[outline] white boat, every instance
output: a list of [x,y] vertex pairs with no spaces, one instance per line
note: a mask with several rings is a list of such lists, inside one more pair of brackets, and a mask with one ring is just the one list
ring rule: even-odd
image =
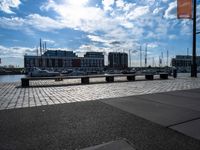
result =
[[83,71],[76,71],[78,70],[74,71],[68,74],[68,76],[78,76],[85,75],[87,74]]
[[30,73],[29,71],[29,76],[34,77],[49,77],[56,76],[60,76],[60,73],[58,72],[50,71],[46,70],[42,70],[38,68],[34,68]]

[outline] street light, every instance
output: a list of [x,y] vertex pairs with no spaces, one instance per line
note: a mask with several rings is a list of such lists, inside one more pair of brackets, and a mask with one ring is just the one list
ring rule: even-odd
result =
[[191,77],[197,77],[197,71],[196,56],[196,33],[197,35],[196,28],[196,8],[197,8],[196,4],[196,0],[193,0],[193,55],[192,60],[191,73]]
[[179,19],[192,19],[193,21],[193,45],[192,58],[191,73],[191,77],[197,77],[197,71],[196,54],[196,35],[200,33],[196,31],[196,14],[197,4],[197,0],[193,0],[193,19],[192,16],[192,0],[184,1],[186,0],[177,0],[178,2],[177,9],[178,7],[178,14],[177,14]]

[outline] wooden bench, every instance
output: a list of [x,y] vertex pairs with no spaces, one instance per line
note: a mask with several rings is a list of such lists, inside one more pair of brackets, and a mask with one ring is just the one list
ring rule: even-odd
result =
[[21,86],[24,87],[28,87],[29,85],[29,81],[34,80],[48,80],[63,81],[65,79],[81,79],[81,83],[84,84],[89,84],[90,82],[90,78],[100,78],[104,77],[106,82],[114,82],[114,78],[117,77],[127,77],[127,80],[130,81],[134,81],[135,79],[135,74],[111,74],[107,75],[91,75],[87,76],[89,75],[83,76],[64,76],[48,77],[31,77],[21,78]]
[[[31,77],[21,78],[21,86],[24,87],[29,87],[29,81],[32,80],[48,80],[63,81],[65,79],[81,79],[81,83],[84,84],[89,84],[90,82],[90,78],[102,78],[104,77],[106,82],[110,83],[113,82],[114,82],[114,78],[117,77],[127,77],[127,81],[135,81],[135,76],[137,75],[133,74],[108,74],[106,75],[94,75],[78,76],[64,76],[48,77]],[[146,80],[152,80],[154,79],[154,75],[152,74],[146,74],[145,77]],[[166,73],[161,73],[160,75],[160,79],[168,79],[168,74]]]

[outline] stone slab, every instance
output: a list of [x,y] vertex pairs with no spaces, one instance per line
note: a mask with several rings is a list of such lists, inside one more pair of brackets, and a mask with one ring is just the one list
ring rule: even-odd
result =
[[[198,111],[193,110],[184,108],[182,107],[178,107],[166,104],[158,103],[159,102],[150,101],[146,99],[140,99],[139,97],[135,96],[129,96],[131,97],[117,98],[102,100],[101,101],[105,103],[130,113],[141,117],[151,121],[167,127],[168,126],[169,126],[183,122],[194,119],[200,117],[200,112]],[[151,96],[150,94],[149,97]]]
[[194,138],[200,140],[200,119],[198,119],[193,121],[192,121],[181,124],[174,126],[170,127],[170,128],[180,132],[184,134]]
[[113,141],[106,143],[95,146],[93,146],[88,148],[80,149],[83,150],[135,150],[132,146],[125,141],[123,140],[119,140],[117,141]]
[[138,96],[138,98],[144,99],[147,100],[161,103],[166,104],[172,105],[174,106],[181,107],[194,110],[199,111],[200,111],[200,98],[198,98],[194,97],[194,98],[182,96],[178,94],[177,96],[174,91],[173,95],[165,93],[159,94],[151,94]]
[[183,91],[169,92],[167,93],[168,95],[179,96],[190,98],[199,98],[200,100],[200,96],[199,92],[200,94],[200,89],[192,89],[194,90]]

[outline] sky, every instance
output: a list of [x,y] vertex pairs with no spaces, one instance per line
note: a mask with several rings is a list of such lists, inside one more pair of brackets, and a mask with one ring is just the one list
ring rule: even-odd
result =
[[[163,57],[163,64],[167,64],[167,50],[169,53],[169,60],[176,55],[187,55],[187,47],[190,55],[192,51],[192,21],[188,19],[177,20],[177,0],[90,0],[0,0],[0,51],[1,65],[9,65],[9,64],[23,67],[23,58],[25,54],[32,55],[37,55],[36,50],[39,45],[39,39],[47,43],[47,48],[50,49],[73,50],[80,56],[84,54],[87,51],[96,51],[103,52],[107,56],[109,52],[125,52],[131,54],[131,66],[139,66],[140,45],[142,48],[143,57],[147,46],[148,60],[148,65],[158,65],[159,57]],[[200,54],[200,39],[197,35],[197,54]],[[200,29],[200,17],[197,17],[197,29]],[[197,6],[197,16],[200,16],[200,5]]]

